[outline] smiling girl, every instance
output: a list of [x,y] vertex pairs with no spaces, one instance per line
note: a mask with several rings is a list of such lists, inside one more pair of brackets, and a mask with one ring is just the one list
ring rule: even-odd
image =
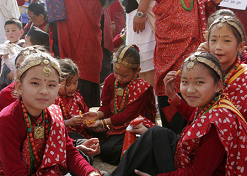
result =
[[22,97],[1,111],[0,116],[0,160],[1,158],[0,170],[0,174],[11,175],[63,175],[67,173],[68,169],[77,175],[88,176],[98,176],[101,174],[90,165],[89,165],[73,145],[71,140],[68,136],[66,128],[64,125],[61,111],[59,106],[53,105],[58,92],[60,80],[60,68],[57,60],[50,56],[49,54],[40,52],[41,53],[30,54],[22,63],[17,76],[16,86],[18,93]]
[[[209,53],[195,53],[184,61],[181,71],[181,77],[180,90],[183,97],[189,105],[194,108],[191,116],[183,116],[189,122],[180,136],[165,128],[159,127],[154,127],[150,129],[140,137],[141,138],[129,148],[124,155],[119,165],[112,175],[123,176],[135,175],[148,176],[153,175],[164,176],[168,175],[172,176],[179,175],[191,176],[206,175],[244,175],[245,159],[247,156],[246,152],[240,151],[246,149],[247,125],[245,120],[237,109],[227,98],[224,94],[219,94],[222,87],[222,70],[219,62],[217,58]],[[165,77],[166,91],[175,93],[175,78],[169,75]],[[181,113],[186,114],[188,109],[184,108]]]

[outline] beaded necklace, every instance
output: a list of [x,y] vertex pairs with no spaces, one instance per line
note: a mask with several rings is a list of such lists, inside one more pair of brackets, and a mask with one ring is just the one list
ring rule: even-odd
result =
[[220,95],[216,97],[201,111],[200,111],[198,107],[196,109],[197,113],[195,115],[194,121],[198,118],[196,117],[201,117],[202,116],[210,110],[216,103],[219,99],[220,97]]
[[[28,112],[22,100],[21,102],[24,116],[24,120],[28,135],[29,143],[30,161],[31,166],[31,170],[30,174],[35,173],[34,168],[34,163],[35,159],[38,163],[41,163],[41,159],[38,156],[38,154],[36,150],[34,142],[34,138],[36,139],[40,139],[45,137],[45,141],[48,139],[50,127],[49,125],[47,109],[43,110],[42,111],[42,121],[39,125]],[[36,126],[33,131],[31,122],[30,115]],[[39,126],[38,131],[35,132],[35,128]],[[44,123],[42,122],[45,122],[45,130],[44,128]],[[45,134],[44,132],[45,131]],[[36,137],[38,138],[35,138]]]
[[[137,79],[137,73],[128,84],[125,88],[118,88],[119,82],[117,79],[115,80],[114,87],[114,108],[115,114],[116,114],[123,111],[127,103],[127,101],[129,93],[129,88],[132,83]],[[118,103],[117,98],[118,100],[119,89],[124,90],[120,92],[123,92],[123,95],[122,100],[120,104],[120,108],[118,107]]]
[[[223,88],[224,90],[227,85],[230,79],[239,66],[241,62],[242,61],[238,58],[237,62],[235,64],[232,68],[231,67],[231,66],[228,68],[226,70],[223,74],[224,75],[223,80],[224,84],[223,85],[224,87]],[[230,70],[229,72],[229,68],[231,68],[231,69]]]
[[194,4],[193,0],[191,0],[190,8],[187,8],[184,2],[184,0],[180,0],[181,3],[183,8],[188,11],[191,11],[193,7],[193,2]]
[[64,103],[62,99],[60,97],[60,102],[63,115],[65,120],[68,120],[68,116]]

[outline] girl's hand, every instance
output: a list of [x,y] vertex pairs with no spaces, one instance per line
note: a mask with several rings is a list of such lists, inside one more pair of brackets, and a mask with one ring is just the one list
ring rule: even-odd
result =
[[168,97],[172,100],[176,96],[175,85],[177,74],[177,72],[175,71],[171,71],[169,72],[168,72],[163,81],[164,81],[165,89],[165,91]]
[[106,131],[105,127],[104,129],[103,127],[102,120],[98,120],[94,123],[89,125],[85,124],[85,125],[93,131],[98,133]]
[[141,135],[149,129],[146,127],[141,123],[137,125],[130,130],[131,133],[140,134]]
[[96,171],[92,171],[88,176],[101,176],[100,172],[99,172],[95,170]]
[[83,119],[83,118],[79,116],[75,116],[67,120],[65,120],[65,126],[78,126],[82,123]]
[[98,117],[96,112],[89,112],[85,113],[82,115],[83,121],[85,120],[89,121],[87,120],[96,120],[94,121],[98,120]]
[[100,149],[99,142],[98,138],[92,138],[88,140],[82,144],[78,146],[77,145],[77,149],[79,149],[85,153],[86,155],[93,156],[100,154]]
[[137,175],[142,176],[152,176],[148,174],[140,171],[136,169],[134,171]]

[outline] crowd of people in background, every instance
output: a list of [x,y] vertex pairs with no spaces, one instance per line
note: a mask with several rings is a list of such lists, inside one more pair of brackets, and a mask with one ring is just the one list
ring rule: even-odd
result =
[[[64,175],[68,173],[72,175],[95,176],[103,175],[124,176],[138,175],[143,176],[160,175],[246,175],[247,139],[247,79],[247,36],[247,10],[232,9],[220,6],[223,0],[74,0],[0,0],[0,54],[1,58],[0,83],[0,175]],[[116,166],[115,172],[109,173],[92,167],[95,155],[103,161]],[[27,8],[28,21],[23,23],[19,7]],[[161,119],[161,125],[156,123],[158,115]]]

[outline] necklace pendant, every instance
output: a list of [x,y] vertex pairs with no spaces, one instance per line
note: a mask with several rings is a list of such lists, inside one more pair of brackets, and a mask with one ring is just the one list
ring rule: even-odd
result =
[[124,96],[124,89],[122,88],[117,88],[117,95],[120,96]]
[[34,128],[34,138],[37,139],[43,139],[44,137],[44,126],[37,126],[35,127]]

